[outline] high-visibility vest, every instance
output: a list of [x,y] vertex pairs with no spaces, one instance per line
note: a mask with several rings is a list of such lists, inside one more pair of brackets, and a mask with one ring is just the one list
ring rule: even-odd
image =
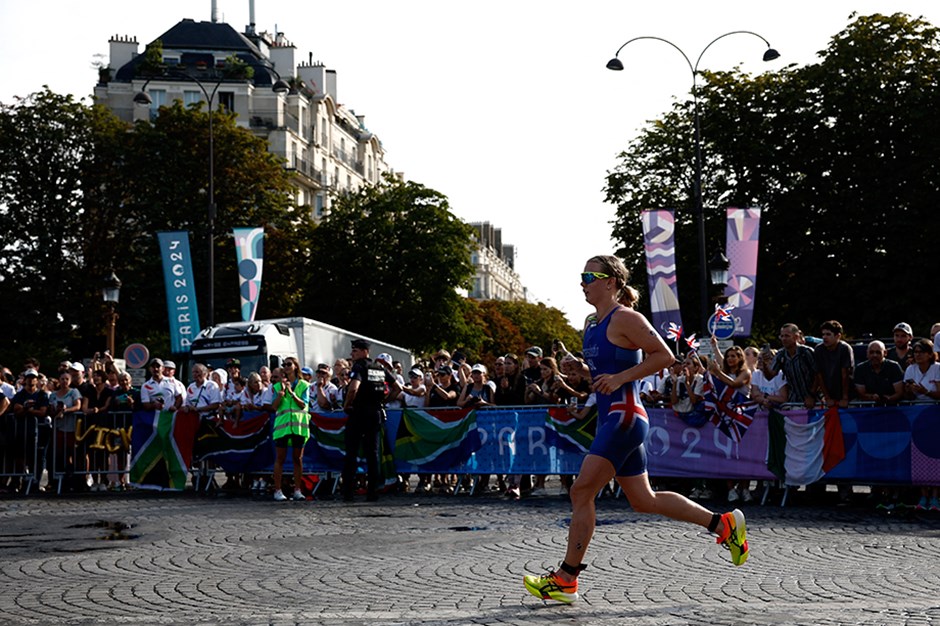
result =
[[[308,440],[310,434],[308,406],[309,382],[299,378],[294,389],[294,393],[302,402],[298,403],[292,396],[285,394],[276,410],[272,439],[277,439],[290,435],[298,435]],[[277,396],[285,382],[274,383],[274,395]]]

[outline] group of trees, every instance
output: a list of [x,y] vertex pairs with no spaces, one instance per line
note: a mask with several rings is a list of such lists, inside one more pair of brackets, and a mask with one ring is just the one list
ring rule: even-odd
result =
[[[937,29],[921,19],[898,14],[855,17],[846,29],[833,37],[816,63],[750,76],[738,71],[702,73],[698,92],[704,156],[704,195],[708,240],[714,250],[724,241],[724,207],[763,207],[754,332],[770,338],[782,322],[794,321],[814,333],[825,319],[840,319],[850,335],[888,335],[896,322],[908,321],[921,336],[940,318],[931,292],[931,278],[938,273],[936,208],[940,203],[940,43]],[[614,235],[622,246],[619,252],[637,276],[636,283],[646,283],[639,212],[647,208],[678,208],[676,241],[679,294],[686,325],[698,329],[697,246],[691,203],[693,150],[692,101],[683,101],[645,129],[620,156],[619,165],[607,175],[607,200],[618,207]]]
[[[168,352],[168,330],[162,265],[155,232],[171,230],[189,231],[201,321],[205,322],[208,278],[208,112],[201,106],[184,107],[178,101],[162,109],[153,120],[127,125],[102,106],[85,104],[47,90],[0,106],[0,298],[8,313],[0,341],[0,362],[13,365],[29,354],[50,361],[89,355],[104,348],[104,304],[99,293],[104,277],[115,271],[122,282],[117,346],[140,340],[162,355]],[[214,114],[216,322],[240,320],[232,226],[264,226],[265,262],[258,318],[298,315],[311,317],[420,351],[461,347],[477,359],[536,344],[547,347],[555,337],[580,346],[576,333],[567,323],[559,310],[524,303],[481,303],[461,297],[456,289],[470,285],[473,230],[452,215],[445,196],[419,184],[388,177],[378,185],[335,198],[331,214],[315,225],[308,207],[295,207],[289,170],[266,149],[266,142],[236,124],[235,115],[218,110]]]

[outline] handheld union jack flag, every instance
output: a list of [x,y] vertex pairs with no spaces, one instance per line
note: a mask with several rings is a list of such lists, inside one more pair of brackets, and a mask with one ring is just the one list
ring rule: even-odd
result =
[[667,338],[678,342],[682,335],[683,331],[682,327],[673,322],[669,322],[667,332]]
[[696,333],[691,334],[686,340],[686,342],[691,351],[696,352],[700,346],[700,342],[696,338]]
[[727,318],[731,317],[730,313],[735,307],[731,304],[726,304],[723,306],[720,304],[716,304],[715,317],[716,321],[720,321]]
[[706,413],[710,415],[710,421],[723,433],[735,442],[740,442],[752,423],[758,405],[736,389],[714,378],[709,372],[704,379],[703,392]]

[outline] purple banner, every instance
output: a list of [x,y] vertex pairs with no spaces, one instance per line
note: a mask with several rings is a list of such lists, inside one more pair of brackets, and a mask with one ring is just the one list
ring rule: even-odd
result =
[[759,239],[759,232],[761,209],[757,208],[744,209],[727,208],[727,219],[726,254],[729,260],[729,282],[725,291],[729,304],[733,306],[732,315],[735,320],[735,336],[749,336],[752,322],[755,292]]
[[769,479],[775,478],[766,467],[766,457],[768,441],[767,412],[758,412],[740,443],[734,441],[710,422],[700,427],[689,426],[670,409],[648,409],[650,421],[650,431],[646,442],[650,476],[700,478],[705,477]]
[[667,337],[670,322],[679,327],[682,325],[677,292],[674,234],[675,224],[673,211],[666,209],[644,210],[641,215],[643,228],[653,326],[658,330],[663,337]]
[[236,255],[239,278],[240,300],[242,317],[242,321],[254,321],[260,295],[262,277],[264,228],[257,228],[234,228],[233,231],[236,248]]

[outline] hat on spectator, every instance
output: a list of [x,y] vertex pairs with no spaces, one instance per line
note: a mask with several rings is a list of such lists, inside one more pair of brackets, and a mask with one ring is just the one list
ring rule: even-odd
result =
[[75,361],[70,363],[69,369],[76,371],[83,372],[85,371],[85,368],[83,364],[79,361]]
[[364,339],[356,339],[351,341],[351,347],[355,349],[364,350],[369,350],[371,346],[369,342]]
[[913,336],[912,328],[909,324],[905,322],[901,322],[896,325],[893,330],[895,331],[900,330],[904,332],[909,336]]
[[[155,366],[164,367],[164,363],[161,358],[157,358],[156,357],[150,360],[149,366],[151,367]],[[73,369],[74,367],[77,364],[73,364]]]
[[376,361],[382,361],[386,363],[391,367],[393,359],[390,354],[386,353],[381,353],[376,357]]
[[172,369],[176,369],[176,363],[170,360],[165,360],[162,367]]
[[453,375],[453,369],[448,365],[443,365],[437,369],[437,372],[442,375]]
[[452,360],[455,362],[461,362],[466,360],[466,355],[459,351],[455,351],[452,356]]
[[302,374],[311,375],[315,374],[314,373],[313,369],[309,367],[305,366],[300,369]]
[[487,371],[487,370],[486,366],[481,363],[477,363],[476,365],[475,363],[471,369],[471,372],[480,372],[486,375]]
[[318,372],[325,372],[328,374],[332,371],[329,365],[324,363],[318,364],[317,371]]
[[538,357],[542,357],[543,353],[541,348],[537,346],[532,346],[526,350],[526,355],[533,355]]
[[421,369],[416,367],[409,371],[409,377],[423,377],[424,375]]
[[24,378],[33,377],[38,377],[38,373],[35,369],[29,368],[31,369],[28,369],[23,372],[23,376]]
[[240,369],[241,365],[240,360],[235,358],[230,358],[226,363],[226,368],[231,367],[239,367]]

